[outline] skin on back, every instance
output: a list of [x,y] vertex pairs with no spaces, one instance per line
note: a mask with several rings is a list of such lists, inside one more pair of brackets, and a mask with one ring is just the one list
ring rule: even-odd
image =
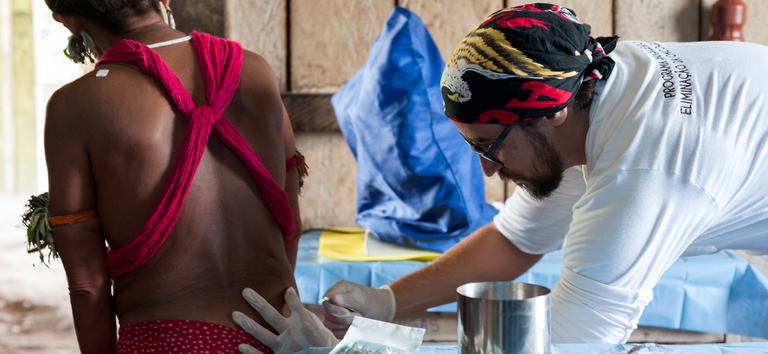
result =
[[[115,339],[114,314],[124,324],[155,320],[182,319],[208,322],[238,328],[229,315],[235,310],[248,314],[262,324],[267,324],[241,297],[243,287],[253,288],[279,310],[284,308],[283,291],[295,285],[292,266],[296,242],[283,243],[282,232],[244,163],[218,138],[212,133],[174,228],[156,254],[144,265],[117,278],[114,283],[114,299],[109,293],[109,274],[105,261],[104,239],[111,249],[119,249],[134,239],[157,206],[180,147],[187,123],[160,83],[131,63],[109,63],[98,68],[110,70],[106,77],[98,77],[92,72],[59,90],[49,102],[45,132],[46,157],[49,169],[51,213],[61,215],[97,207],[99,218],[78,224],[57,227],[53,234],[68,276],[78,338],[83,352],[104,350]],[[240,83],[224,115],[245,139],[277,183],[288,192],[295,217],[299,217],[297,204],[298,176],[295,170],[286,172],[286,160],[294,151],[293,137],[272,70],[259,55],[245,52]],[[155,49],[191,95],[196,106],[207,104],[193,46],[190,41]],[[136,33],[134,40],[147,44],[184,36],[166,25]],[[101,343],[93,342],[94,334],[101,331],[108,339]],[[297,219],[297,233],[302,229]]]

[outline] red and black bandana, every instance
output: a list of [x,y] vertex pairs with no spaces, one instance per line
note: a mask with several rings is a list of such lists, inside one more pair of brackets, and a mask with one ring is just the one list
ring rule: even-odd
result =
[[615,64],[607,55],[615,47],[618,37],[601,37],[596,39],[590,36],[591,26],[580,23],[573,10],[556,5],[537,3],[508,8],[495,12],[465,37],[455,50],[445,67],[441,81],[441,88],[446,115],[454,121],[479,124],[511,124],[517,121],[547,116],[556,113],[570,104],[583,81],[608,77]]

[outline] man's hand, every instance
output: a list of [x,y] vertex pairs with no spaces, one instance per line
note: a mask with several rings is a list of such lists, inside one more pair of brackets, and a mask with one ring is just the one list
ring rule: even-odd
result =
[[[237,311],[232,314],[234,321],[248,333],[278,354],[290,354],[312,347],[333,347],[339,342],[331,332],[321,322],[318,317],[303,306],[293,288],[287,288],[284,297],[290,311],[290,317],[285,318],[262,297],[250,288],[245,288],[242,295],[247,301],[280,335],[274,334],[242,313]],[[241,344],[238,349],[244,354],[264,354],[248,344]]]
[[[336,282],[324,295],[332,300],[323,303],[325,311],[325,324],[333,333],[338,338],[342,338],[351,324],[354,316],[361,315],[367,318],[390,322],[394,319],[396,307],[394,295],[392,291],[387,285],[377,289],[346,281],[341,280]],[[360,314],[351,312],[345,308],[351,308],[360,312]]]

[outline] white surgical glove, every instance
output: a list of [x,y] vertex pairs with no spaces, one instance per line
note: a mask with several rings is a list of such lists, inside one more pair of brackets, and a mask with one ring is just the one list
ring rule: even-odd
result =
[[[339,343],[330,330],[326,328],[316,315],[305,308],[302,304],[293,288],[287,288],[284,297],[290,311],[290,317],[286,318],[269,304],[264,298],[250,288],[245,288],[242,295],[247,301],[264,319],[270,325],[280,334],[274,334],[241,312],[236,311],[232,314],[234,321],[248,333],[278,354],[291,354],[312,347],[333,347]],[[262,352],[247,344],[241,344],[238,348],[242,354],[257,354]]]
[[[325,295],[331,300],[324,303],[325,317],[325,324],[338,338],[342,338],[351,324],[354,317],[360,315],[364,317],[384,321],[391,322],[394,318],[396,307],[394,294],[387,284],[379,288],[373,288],[347,281],[341,280],[334,283]],[[359,311],[359,314],[350,311],[345,308],[350,308]]]

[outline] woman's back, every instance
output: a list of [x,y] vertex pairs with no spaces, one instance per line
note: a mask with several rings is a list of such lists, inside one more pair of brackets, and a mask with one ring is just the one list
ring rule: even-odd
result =
[[[79,287],[87,289],[104,282],[103,256],[93,250],[97,247],[82,247],[81,236],[69,236],[87,229],[102,229],[111,250],[121,249],[135,238],[156,208],[178,154],[188,124],[160,83],[131,63],[107,63],[98,67],[110,71],[103,78],[91,73],[60,90],[51,100],[46,128],[46,152],[51,173],[51,206],[53,215],[78,211],[92,200],[97,208],[99,220],[87,225],[56,229],[55,236],[73,291],[73,311]],[[240,297],[243,287],[251,287],[264,296],[274,307],[283,308],[282,291],[295,284],[283,241],[283,232],[244,163],[215,135],[211,134],[176,223],[166,240],[146,263],[118,277],[114,284],[114,313],[118,315],[121,325],[156,320],[192,320],[236,327],[230,317],[231,311],[238,310],[263,321]],[[292,155],[293,143],[289,125],[284,138],[284,111],[271,69],[260,57],[246,52],[243,61],[240,83],[223,114],[242,136],[280,188],[286,187],[286,158]],[[156,48],[157,52],[190,94],[196,106],[207,105],[192,41]],[[184,36],[166,26],[149,27],[128,37],[140,43],[150,44]],[[90,235],[88,245],[97,244]]]

